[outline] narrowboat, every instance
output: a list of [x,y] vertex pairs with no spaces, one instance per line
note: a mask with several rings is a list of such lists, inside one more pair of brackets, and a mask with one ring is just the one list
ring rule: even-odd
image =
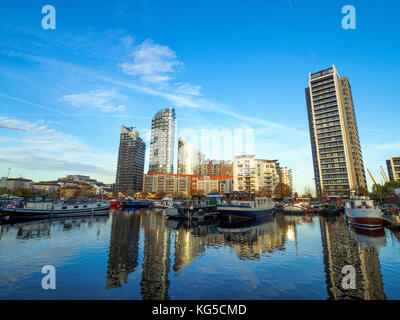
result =
[[273,215],[274,211],[274,203],[272,199],[264,197],[255,197],[254,200],[232,200],[232,202],[228,204],[218,204],[217,209],[221,216],[223,217],[245,219],[255,219]]
[[7,207],[2,210],[9,215],[13,219],[34,219],[41,218],[73,216],[79,215],[90,214],[101,211],[108,211],[111,205],[106,201],[82,201],[78,202],[58,201],[45,196],[29,196],[24,198],[24,200],[18,203],[12,203]]
[[151,201],[146,199],[142,200],[128,199],[126,199],[122,201],[121,205],[123,209],[132,208],[149,208],[152,204],[152,202]]

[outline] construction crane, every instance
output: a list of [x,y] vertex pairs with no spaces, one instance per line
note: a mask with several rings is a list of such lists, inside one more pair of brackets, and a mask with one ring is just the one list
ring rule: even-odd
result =
[[368,172],[370,176],[373,181],[373,182],[378,189],[378,186],[374,178],[369,169],[367,169]]
[[384,182],[389,182],[389,180],[386,174],[382,165],[380,165],[381,171],[382,176],[384,180]]

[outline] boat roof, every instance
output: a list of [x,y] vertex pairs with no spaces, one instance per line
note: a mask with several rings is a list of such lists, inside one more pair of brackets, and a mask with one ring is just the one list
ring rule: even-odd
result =
[[23,199],[28,202],[53,202],[53,198],[52,198],[48,196],[24,196]]

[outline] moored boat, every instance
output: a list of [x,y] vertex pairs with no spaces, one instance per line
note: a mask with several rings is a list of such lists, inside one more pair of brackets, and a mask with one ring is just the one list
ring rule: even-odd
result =
[[339,209],[336,204],[330,203],[322,203],[318,208],[317,213],[323,215],[338,215],[339,213]]
[[233,218],[250,219],[255,219],[273,215],[274,209],[274,203],[272,199],[264,197],[255,197],[254,200],[234,200],[228,204],[218,204],[217,210],[221,215],[223,217]]
[[124,208],[149,208],[152,204],[153,203],[149,200],[143,199],[145,200],[126,199],[124,200],[123,200],[121,205],[123,209]]
[[12,219],[31,219],[67,216],[72,216],[77,215],[88,214],[96,212],[109,210],[110,204],[105,201],[86,201],[76,202],[56,201],[48,197],[42,196],[30,196],[25,198],[22,202],[16,205],[13,203],[9,206],[3,209],[3,211],[9,214]]
[[383,224],[383,213],[380,209],[376,207],[373,200],[367,200],[359,198],[354,199],[350,199],[345,205],[345,216],[348,221],[352,224],[359,227],[371,229],[375,228],[382,228]]
[[112,199],[114,200],[110,200],[109,202],[112,209],[115,209],[119,207],[121,203],[119,200]]
[[289,204],[285,204],[282,209],[284,213],[306,213],[306,208],[299,204],[295,203],[287,203]]
[[162,209],[166,209],[174,206],[174,200],[172,198],[168,198],[166,197],[162,199],[153,203],[153,205],[155,208]]

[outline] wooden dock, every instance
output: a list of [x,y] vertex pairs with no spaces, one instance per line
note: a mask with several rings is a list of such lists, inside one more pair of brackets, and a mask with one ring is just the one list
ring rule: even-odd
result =
[[391,229],[398,230],[400,230],[400,217],[398,216],[389,215],[385,215],[383,216],[384,226],[385,226]]

